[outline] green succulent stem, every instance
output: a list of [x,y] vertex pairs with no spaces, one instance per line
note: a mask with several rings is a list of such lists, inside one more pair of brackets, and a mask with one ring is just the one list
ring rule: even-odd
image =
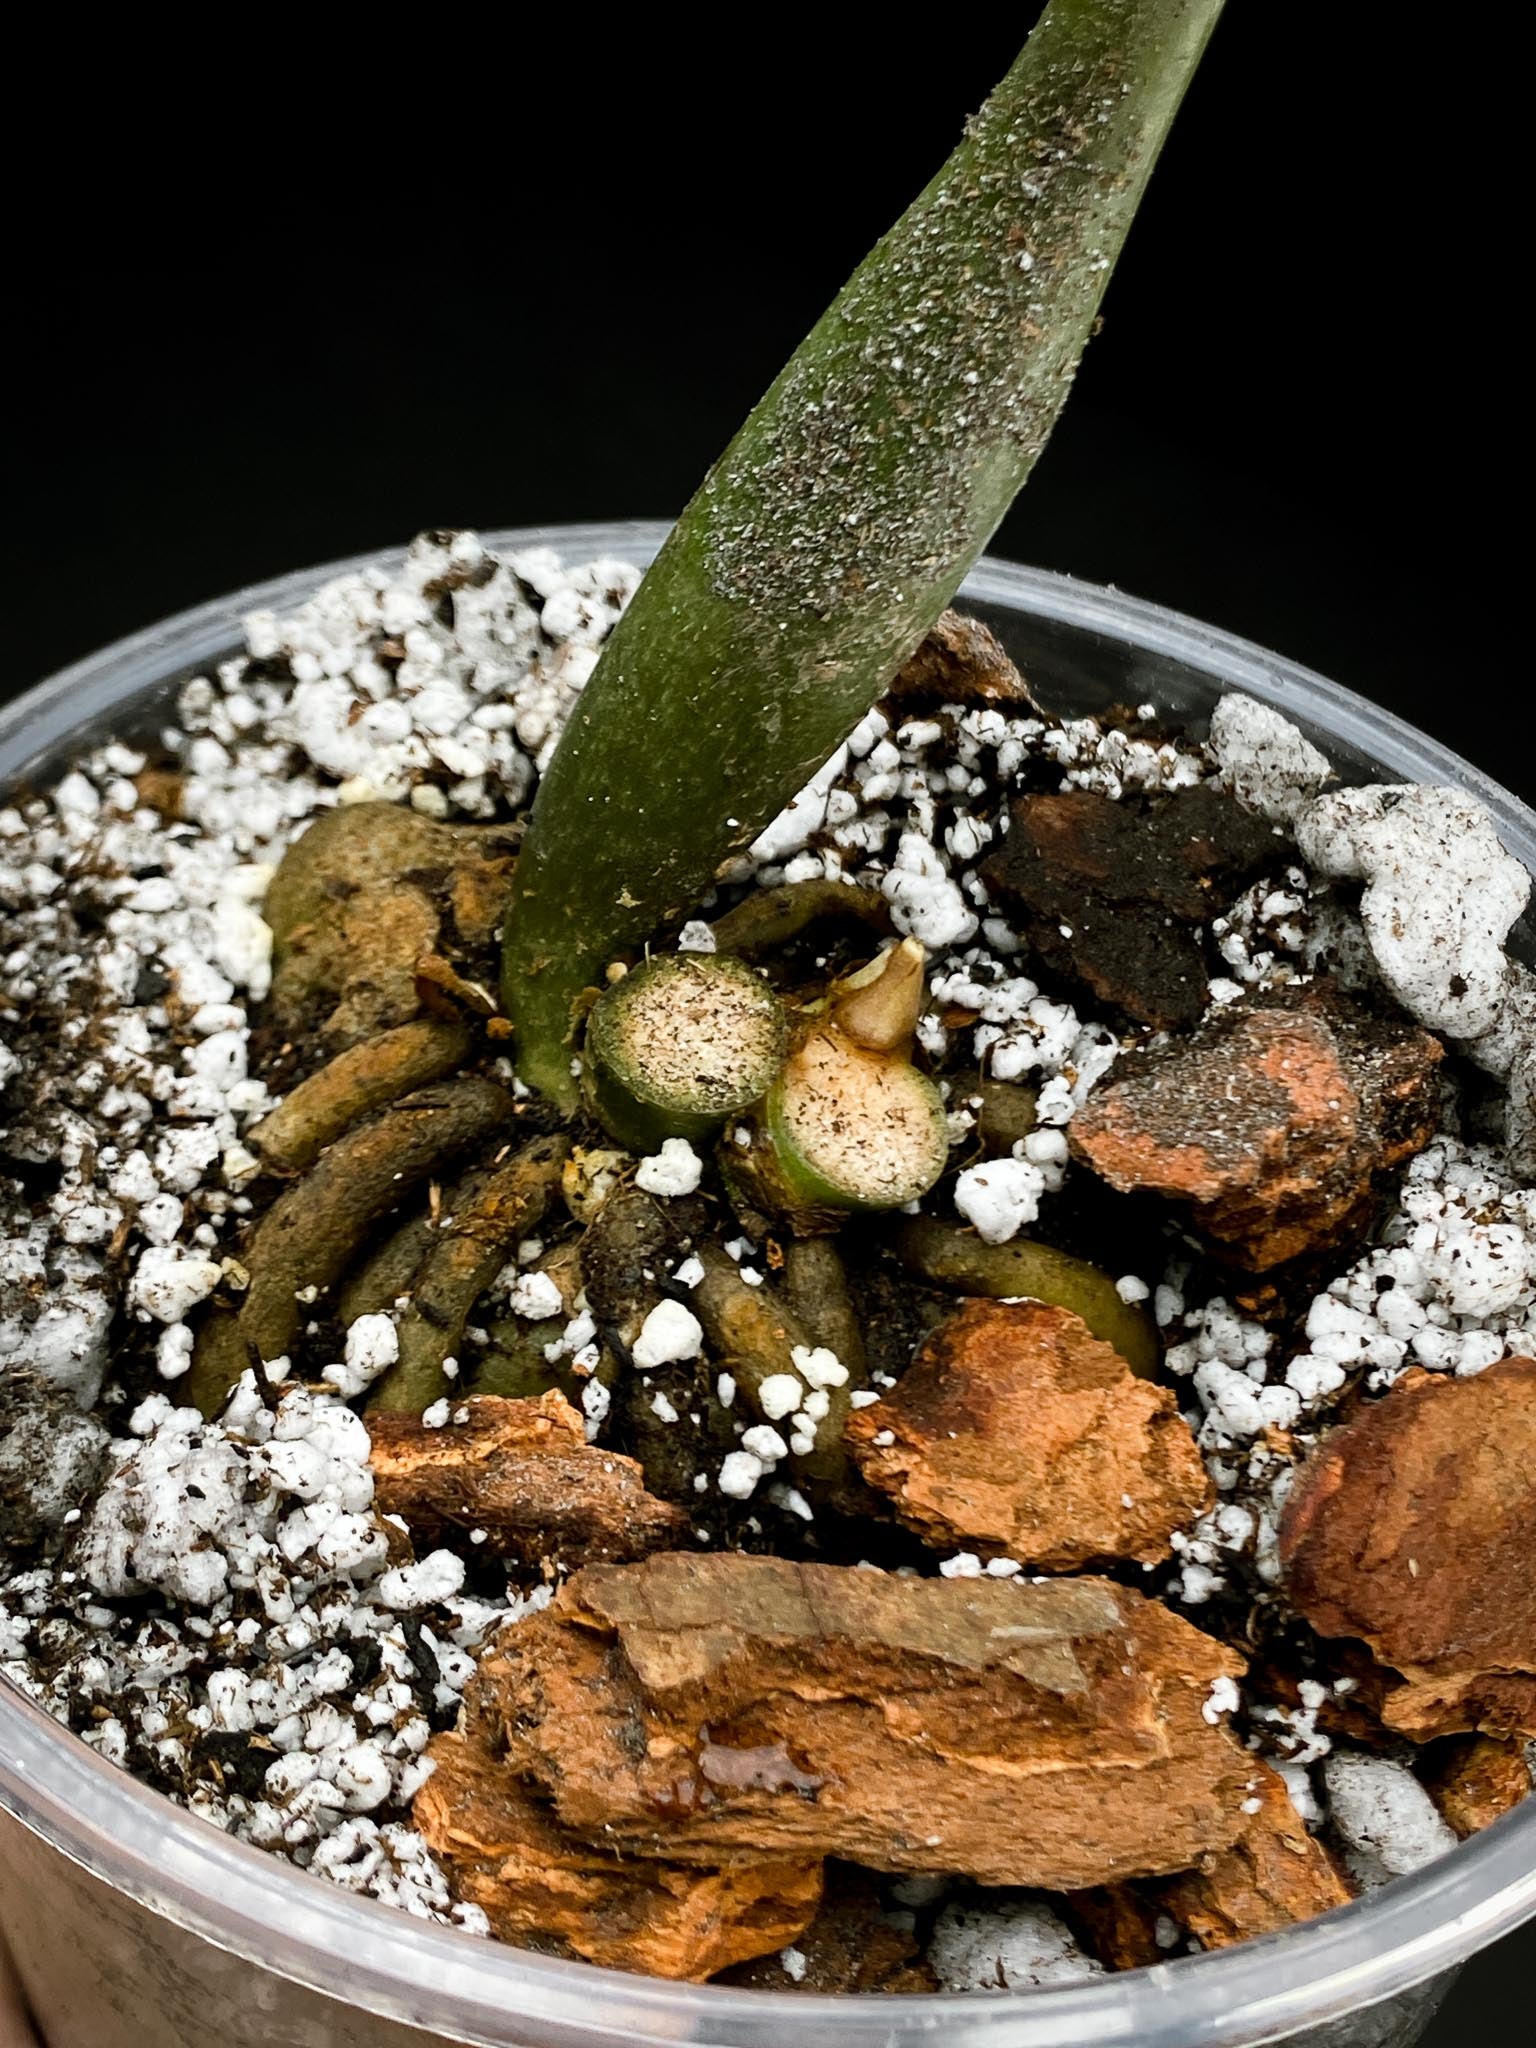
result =
[[577,1000],[613,956],[695,909],[726,857],[742,852],[833,752],[941,614],[1032,468],[1057,418],[1148,177],[1218,14],[1222,0],[1051,0],[1025,48],[935,178],[863,263],[748,419],[681,517],[610,640],[539,789],[517,873],[505,951],[504,994],[523,1080],[570,1109],[577,1103],[570,1048]]

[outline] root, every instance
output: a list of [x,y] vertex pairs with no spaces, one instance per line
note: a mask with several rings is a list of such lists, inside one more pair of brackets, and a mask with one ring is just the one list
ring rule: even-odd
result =
[[323,1150],[363,1116],[453,1073],[469,1055],[473,1035],[464,1024],[437,1019],[422,1019],[385,1032],[343,1052],[298,1086],[247,1134],[247,1142],[275,1172],[298,1172],[311,1165]]
[[203,1325],[196,1347],[190,1385],[193,1399],[206,1416],[219,1412],[244,1370],[286,1355],[307,1309],[298,1296],[331,1289],[352,1262],[370,1229],[427,1175],[514,1118],[513,1098],[490,1081],[468,1076],[418,1091],[335,1141],[305,1177],[280,1197],[259,1224],[245,1259],[250,1281],[239,1310],[217,1313]]
[[821,921],[854,920],[885,937],[894,933],[890,904],[878,891],[825,879],[788,883],[752,893],[711,926],[719,951],[749,958],[783,947],[813,924]]
[[484,1176],[479,1190],[440,1231],[415,1278],[398,1327],[399,1357],[371,1392],[369,1410],[420,1414],[450,1388],[444,1361],[458,1357],[469,1313],[519,1240],[538,1223],[559,1180],[570,1145],[565,1137],[538,1137]]

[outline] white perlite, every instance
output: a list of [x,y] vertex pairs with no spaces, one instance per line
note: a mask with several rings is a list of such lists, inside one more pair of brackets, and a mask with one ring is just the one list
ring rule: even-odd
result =
[[636,1185],[646,1192],[661,1198],[677,1198],[696,1192],[702,1178],[703,1164],[688,1141],[681,1138],[670,1138],[663,1141],[658,1153],[641,1160],[635,1174]]
[[1083,1979],[1102,1974],[1102,1965],[1084,1954],[1059,1916],[1042,1900],[1023,1894],[1013,1903],[982,1907],[951,1903],[938,1915],[926,1956],[944,1991],[979,1992],[1025,1989],[1051,1983]]
[[1219,700],[1211,718],[1209,750],[1217,766],[1216,781],[1249,808],[1274,821],[1289,824],[1332,776],[1330,762],[1289,720],[1271,706],[1239,692],[1228,692]]
[[766,1468],[762,1460],[749,1450],[738,1450],[727,1454],[722,1463],[718,1478],[718,1488],[722,1495],[743,1500],[751,1497]]
[[1038,1216],[1040,1198],[1047,1186],[1046,1170],[1025,1159],[1011,1157],[984,1162],[966,1169],[957,1178],[954,1191],[955,1207],[987,1244],[1001,1244],[1011,1239]]
[[1381,1229],[1381,1241],[1314,1299],[1305,1322],[1307,1349],[1289,1362],[1284,1377],[1306,1405],[1328,1398],[1363,1371],[1373,1389],[1385,1388],[1411,1365],[1468,1375],[1536,1342],[1536,1189],[1523,1187],[1489,1149],[1441,1137],[1408,1166],[1396,1207]]
[[129,1304],[147,1316],[167,1325],[182,1322],[189,1310],[211,1294],[221,1278],[221,1263],[200,1252],[171,1245],[151,1244],[141,1255],[129,1288]]
[[353,1399],[364,1391],[399,1359],[398,1334],[392,1317],[380,1312],[357,1317],[346,1331],[343,1361],[326,1366],[323,1377],[345,1399]]
[[683,1304],[665,1299],[650,1311],[632,1348],[633,1363],[643,1371],[654,1370],[664,1365],[698,1357],[702,1349],[703,1331],[698,1319]]
[[1344,1843],[1355,1877],[1369,1888],[1424,1866],[1457,1846],[1457,1837],[1439,1813],[1422,1784],[1406,1765],[1385,1757],[1337,1749],[1322,1762],[1330,1825]]
[[1360,916],[1376,967],[1389,992],[1426,1027],[1446,1035],[1471,1059],[1508,1086],[1508,1147],[1511,1161],[1522,1174],[1536,1175],[1536,974],[1506,954],[1504,945],[1530,894],[1530,877],[1521,863],[1503,849],[1491,817],[1480,802],[1455,790],[1405,785],[1348,790],[1318,800],[1298,818],[1298,841],[1306,858],[1324,875],[1364,882]]
[[511,1313],[528,1321],[547,1321],[565,1312],[560,1287],[551,1276],[539,1270],[516,1274],[509,1289],[508,1302]]
[[1364,881],[1361,918],[1381,975],[1397,1000],[1427,1027],[1467,1043],[1484,1038],[1498,1022],[1510,975],[1503,943],[1530,895],[1530,878],[1521,863],[1503,849],[1491,819],[1481,803],[1456,791],[1420,786],[1376,786],[1339,792],[1313,803],[1297,820],[1301,852],[1315,868],[1334,878]]
[[[49,1709],[68,1717],[83,1699],[112,1707],[106,1719],[88,1719],[84,1738],[117,1762],[183,1786],[187,1806],[230,1832],[355,1889],[426,1916],[487,1932],[483,1915],[454,1905],[446,1881],[418,1835],[399,1818],[428,1772],[423,1754],[435,1717],[451,1712],[473,1668],[473,1652],[492,1630],[546,1603],[549,1591],[487,1603],[462,1597],[463,1563],[445,1552],[390,1572],[385,1531],[373,1516],[367,1430],[341,1401],[296,1388],[269,1410],[247,1373],[220,1423],[155,1394],[134,1410],[67,1571],[39,1567],[0,1589],[0,1670]],[[200,1762],[204,1735],[255,1735],[268,1763],[255,1786]],[[157,1593],[193,1612],[157,1611],[104,1630],[99,1603]],[[32,1641],[47,1639],[46,1678],[27,1659]]]
[[[446,785],[456,807],[485,815],[491,808],[490,783],[515,804],[528,794],[595,665],[598,649],[639,581],[635,568],[612,560],[567,568],[546,548],[497,559],[473,533],[419,538],[399,573],[370,568],[339,579],[284,621],[259,613],[247,620],[248,645],[262,659],[287,658],[296,682],[272,730],[299,745],[315,764],[344,783],[349,798],[406,796],[423,777]],[[404,645],[404,659],[388,665],[379,653],[385,641]],[[450,586],[446,623],[440,599],[444,583]]]

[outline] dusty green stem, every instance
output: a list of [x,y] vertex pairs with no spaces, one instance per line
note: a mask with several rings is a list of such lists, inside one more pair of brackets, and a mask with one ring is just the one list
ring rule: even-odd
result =
[[860,268],[787,366],[687,508],[612,637],[540,787],[517,873],[505,955],[504,1003],[516,1027],[521,1077],[567,1107],[577,1100],[569,1054],[575,1001],[612,955],[694,909],[726,855],[743,850],[830,755],[940,615],[1031,469],[1056,419],[1147,179],[1219,11],[1221,0],[1052,0],[1033,35],[946,165]]

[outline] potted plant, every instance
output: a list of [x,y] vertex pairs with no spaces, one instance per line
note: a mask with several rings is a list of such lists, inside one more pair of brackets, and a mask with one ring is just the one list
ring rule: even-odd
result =
[[[323,2040],[697,2038],[1073,2040],[1134,2007],[1137,2039],[1243,2043],[1386,1999],[1316,2040],[1411,2040],[1468,1901],[1487,1932],[1529,1909],[1528,1809],[1443,1861],[1455,1838],[1518,1803],[1533,1676],[1519,1562],[1529,1506],[1527,1385],[1529,977],[1504,944],[1525,899],[1528,819],[1456,762],[1314,679],[1132,602],[985,565],[953,599],[1049,431],[1146,177],[1218,9],[1204,0],[1058,0],[952,160],[857,273],[669,534],[423,538],[406,562],[248,595],[245,657],[217,607],[20,706],[4,840],[10,951],[3,1654],[26,1699],[5,1697],[10,1920],[23,1972],[83,2040],[267,2038],[272,2011]],[[1063,645],[1111,685],[1089,717],[1052,674]],[[1350,747],[1391,780],[1450,788],[1332,789]],[[89,1911],[92,1982],[59,1968]],[[1146,693],[1110,712],[1128,650]]]

